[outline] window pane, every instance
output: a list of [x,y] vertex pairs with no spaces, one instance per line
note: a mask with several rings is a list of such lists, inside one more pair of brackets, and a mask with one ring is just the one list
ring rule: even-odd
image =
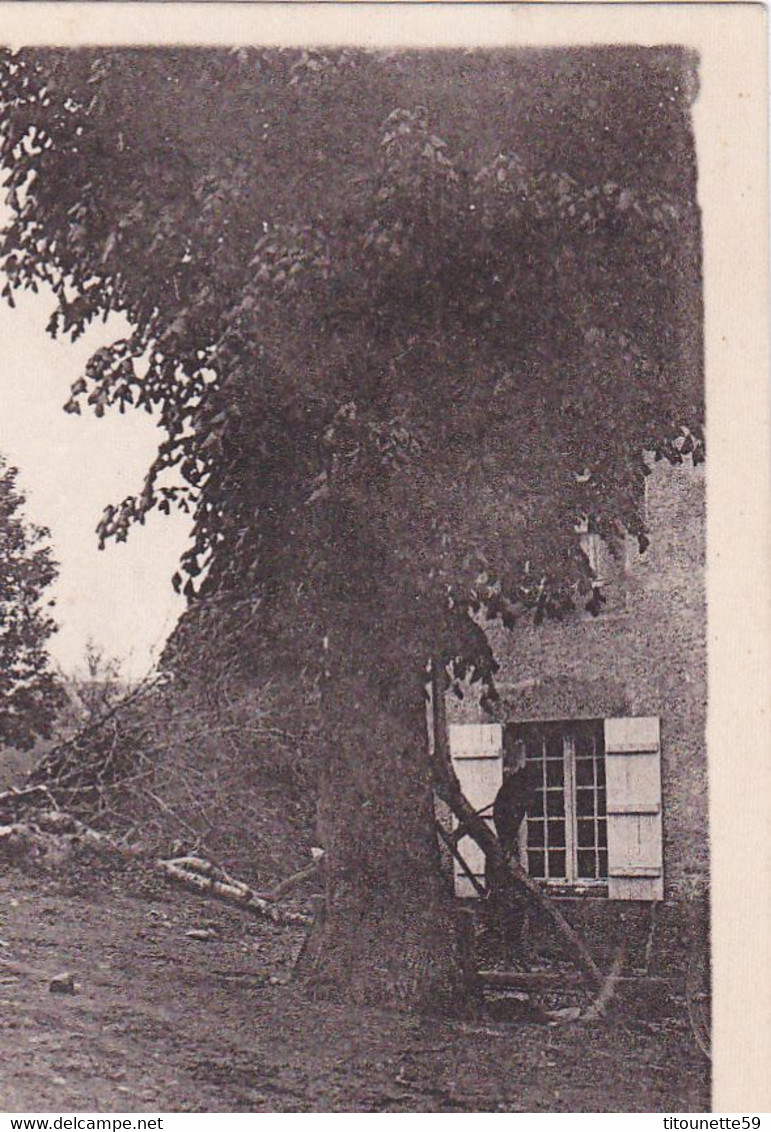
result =
[[546,764],[546,776],[547,786],[562,786],[564,781],[564,761],[549,760]]
[[562,790],[549,790],[546,795],[547,803],[547,814],[551,816],[562,816],[564,813],[564,794]]
[[593,786],[594,782],[594,765],[593,761],[583,759],[576,762],[576,782],[578,786]]
[[593,758],[595,751],[595,740],[593,735],[580,732],[575,737],[576,758]]
[[540,761],[543,755],[542,746],[542,741],[539,735],[528,735],[525,739],[527,758],[534,761]]
[[538,848],[544,846],[544,825],[543,821],[535,820],[528,820],[527,829],[527,837],[528,847]]
[[590,789],[577,789],[577,802],[576,806],[578,817],[586,817],[594,814],[594,791]]
[[548,824],[548,832],[549,848],[555,848],[565,847],[565,821],[551,819]]
[[579,850],[577,854],[578,864],[578,876],[585,879],[593,879],[597,877],[596,869],[595,854],[593,850]]
[[[527,858],[530,875],[559,881],[604,879],[607,875],[607,823],[605,817],[605,763],[602,721],[591,720],[574,722],[551,722],[523,725],[516,732],[517,738],[525,744],[527,761],[539,786],[527,813]],[[569,818],[573,832],[571,836],[571,860],[567,858],[567,822]],[[574,767],[567,781],[565,770],[566,765]],[[568,782],[571,788],[571,796],[567,797]],[[569,753],[571,764],[565,764]]]
[[563,759],[564,741],[561,733],[557,732],[551,732],[546,737],[546,757],[549,759]]
[[527,763],[528,772],[533,775],[533,779],[540,787],[543,777],[543,762],[540,760],[528,760]]

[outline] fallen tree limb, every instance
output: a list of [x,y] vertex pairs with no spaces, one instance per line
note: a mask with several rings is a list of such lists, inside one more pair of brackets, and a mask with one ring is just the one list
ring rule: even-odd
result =
[[318,873],[322,865],[323,857],[312,862],[312,864],[284,879],[272,890],[268,893],[259,893],[259,898],[271,903],[276,903],[283,899],[287,894],[305,880],[310,878]]
[[191,834],[196,841],[201,841],[201,833],[181,816],[174,811],[160,796],[146,787],[139,787],[139,791],[152,801],[156,806],[190,834]]
[[141,856],[141,851],[118,843],[108,835],[94,830],[65,811],[56,810],[36,813],[34,817],[6,824],[0,824],[0,858],[15,861],[27,858],[34,859],[43,864],[60,863],[66,856],[79,853],[85,848],[118,855],[123,859]]
[[14,820],[19,814],[21,808],[31,801],[44,800],[54,808],[58,809],[56,801],[46,786],[40,784],[23,788],[11,787],[7,790],[0,793],[0,813]]
[[309,917],[301,913],[283,911],[277,908],[269,901],[259,896],[247,885],[231,877],[223,870],[201,858],[185,857],[169,860],[158,860],[155,867],[169,880],[178,883],[203,895],[210,896],[282,925],[309,925],[311,921]]
[[45,753],[28,774],[27,781],[32,785],[49,782],[55,782],[61,769],[66,763],[69,755],[80,750],[83,743],[88,741],[93,734],[101,730],[122,711],[142,697],[148,694],[164,682],[164,674],[159,674],[154,677],[142,680],[126,695],[108,708],[102,715],[91,721],[72,736],[62,741]]

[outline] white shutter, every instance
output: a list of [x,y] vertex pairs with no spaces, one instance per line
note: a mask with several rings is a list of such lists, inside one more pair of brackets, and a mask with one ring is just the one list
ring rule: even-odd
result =
[[[501,724],[450,724],[448,730],[450,752],[454,769],[464,795],[471,806],[491,824],[492,806],[503,780],[503,729]],[[471,873],[483,885],[485,873],[485,855],[471,837],[465,836],[459,840],[457,848]],[[474,897],[478,894],[473,884],[458,862],[454,858],[454,884],[456,897]]]
[[609,893],[610,899],[659,901],[663,899],[663,860],[659,717],[606,718],[604,726],[607,794],[607,817]]

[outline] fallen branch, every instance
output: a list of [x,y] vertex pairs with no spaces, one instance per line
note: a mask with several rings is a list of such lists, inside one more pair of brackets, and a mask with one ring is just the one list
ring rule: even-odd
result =
[[43,755],[27,776],[27,781],[34,785],[42,780],[55,782],[71,753],[80,751],[84,742],[101,730],[122,711],[139,699],[148,694],[164,682],[164,675],[160,674],[151,678],[145,678],[132,691],[112,705],[99,717],[91,721],[74,735],[60,742]]
[[155,866],[167,879],[183,885],[203,895],[210,896],[270,920],[274,923],[284,925],[294,924],[308,926],[312,920],[304,914],[279,910],[269,901],[255,893],[248,885],[231,877],[223,870],[201,858],[185,857],[169,860],[158,860]]
[[97,832],[63,811],[45,811],[35,815],[34,821],[28,817],[21,821],[0,825],[0,864],[16,865],[24,861],[47,870],[60,867],[64,861],[81,853],[84,849],[101,854],[118,855],[124,862],[128,856],[137,857],[138,851],[119,845],[107,835]]
[[157,794],[146,787],[140,787],[139,791],[153,802],[163,812],[194,837],[196,841],[202,840],[200,832],[182,817],[178,814]]
[[259,898],[270,903],[277,903],[302,882],[319,873],[323,860],[323,856],[308,866],[281,881],[275,888],[268,893],[259,893]]
[[11,787],[0,794],[0,814],[5,814],[13,818],[18,816],[20,807],[24,807],[29,801],[43,799],[51,805],[54,809],[58,809],[56,801],[49,790],[45,785],[39,784],[23,788]]

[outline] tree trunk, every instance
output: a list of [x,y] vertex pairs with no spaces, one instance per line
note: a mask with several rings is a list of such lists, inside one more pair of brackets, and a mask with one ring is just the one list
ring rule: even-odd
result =
[[371,673],[362,671],[330,680],[325,696],[326,749],[320,784],[319,835],[325,851],[325,901],[295,971],[313,997],[429,1012],[466,1012],[476,988],[467,916],[457,913],[451,893],[440,875],[422,691],[418,680],[406,695],[396,694],[392,682],[386,690]]

